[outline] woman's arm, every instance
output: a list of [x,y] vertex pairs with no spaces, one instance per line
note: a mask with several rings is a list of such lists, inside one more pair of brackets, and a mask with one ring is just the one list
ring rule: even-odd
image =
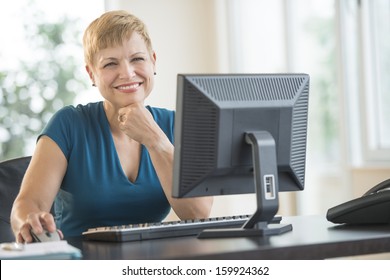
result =
[[40,234],[44,228],[51,232],[56,230],[54,219],[50,212],[53,202],[62,182],[67,166],[67,161],[64,155],[56,143],[47,136],[42,136],[38,142],[30,163],[22,182],[20,191],[14,202],[11,214],[11,225],[17,242],[32,242],[32,238],[30,234],[30,229],[33,229],[35,233]]
[[155,169],[168,200],[176,214],[181,219],[186,219],[205,218],[209,217],[213,202],[213,197],[181,198],[172,198],[173,174],[173,159],[174,147],[162,131],[164,135],[160,135],[153,144],[147,147]]

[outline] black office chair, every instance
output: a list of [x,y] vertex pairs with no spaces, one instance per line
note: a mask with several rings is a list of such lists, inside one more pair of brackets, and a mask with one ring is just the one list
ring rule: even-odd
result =
[[31,156],[16,158],[0,162],[0,242],[9,242],[16,241],[12,231],[10,223],[10,215],[13,203],[19,191],[22,180],[26,170],[31,160]]

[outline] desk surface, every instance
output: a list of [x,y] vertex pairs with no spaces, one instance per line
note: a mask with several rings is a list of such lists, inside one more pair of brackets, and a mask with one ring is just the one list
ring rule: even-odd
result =
[[81,238],[72,238],[68,240],[70,244],[82,250],[84,259],[285,259],[321,259],[348,256],[390,252],[390,225],[350,226],[338,225],[328,222],[323,216],[299,216],[283,218],[282,223],[292,223],[293,231],[276,236],[249,238],[198,239],[194,237],[170,238],[164,239],[118,243],[94,241],[85,241]]

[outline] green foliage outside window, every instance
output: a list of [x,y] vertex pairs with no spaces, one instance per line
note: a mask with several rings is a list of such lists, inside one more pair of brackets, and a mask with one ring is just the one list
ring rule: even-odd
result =
[[34,141],[54,112],[65,105],[72,104],[76,95],[87,88],[87,80],[80,66],[83,62],[73,54],[82,51],[81,47],[80,32],[76,21],[67,17],[60,18],[54,23],[45,21],[41,11],[34,10],[31,4],[26,10],[30,13],[29,21],[24,23],[24,29],[26,36],[25,41],[34,57],[26,61],[19,61],[17,69],[8,69],[3,64],[0,70],[0,160],[26,155],[26,147]]

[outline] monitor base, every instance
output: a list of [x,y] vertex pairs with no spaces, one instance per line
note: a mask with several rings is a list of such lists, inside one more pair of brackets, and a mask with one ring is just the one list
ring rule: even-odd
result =
[[199,239],[214,238],[224,238],[247,237],[258,237],[274,235],[279,235],[287,232],[292,231],[292,224],[269,224],[265,227],[261,228],[238,228],[230,229],[232,228],[220,229],[208,229],[201,232],[198,236]]

